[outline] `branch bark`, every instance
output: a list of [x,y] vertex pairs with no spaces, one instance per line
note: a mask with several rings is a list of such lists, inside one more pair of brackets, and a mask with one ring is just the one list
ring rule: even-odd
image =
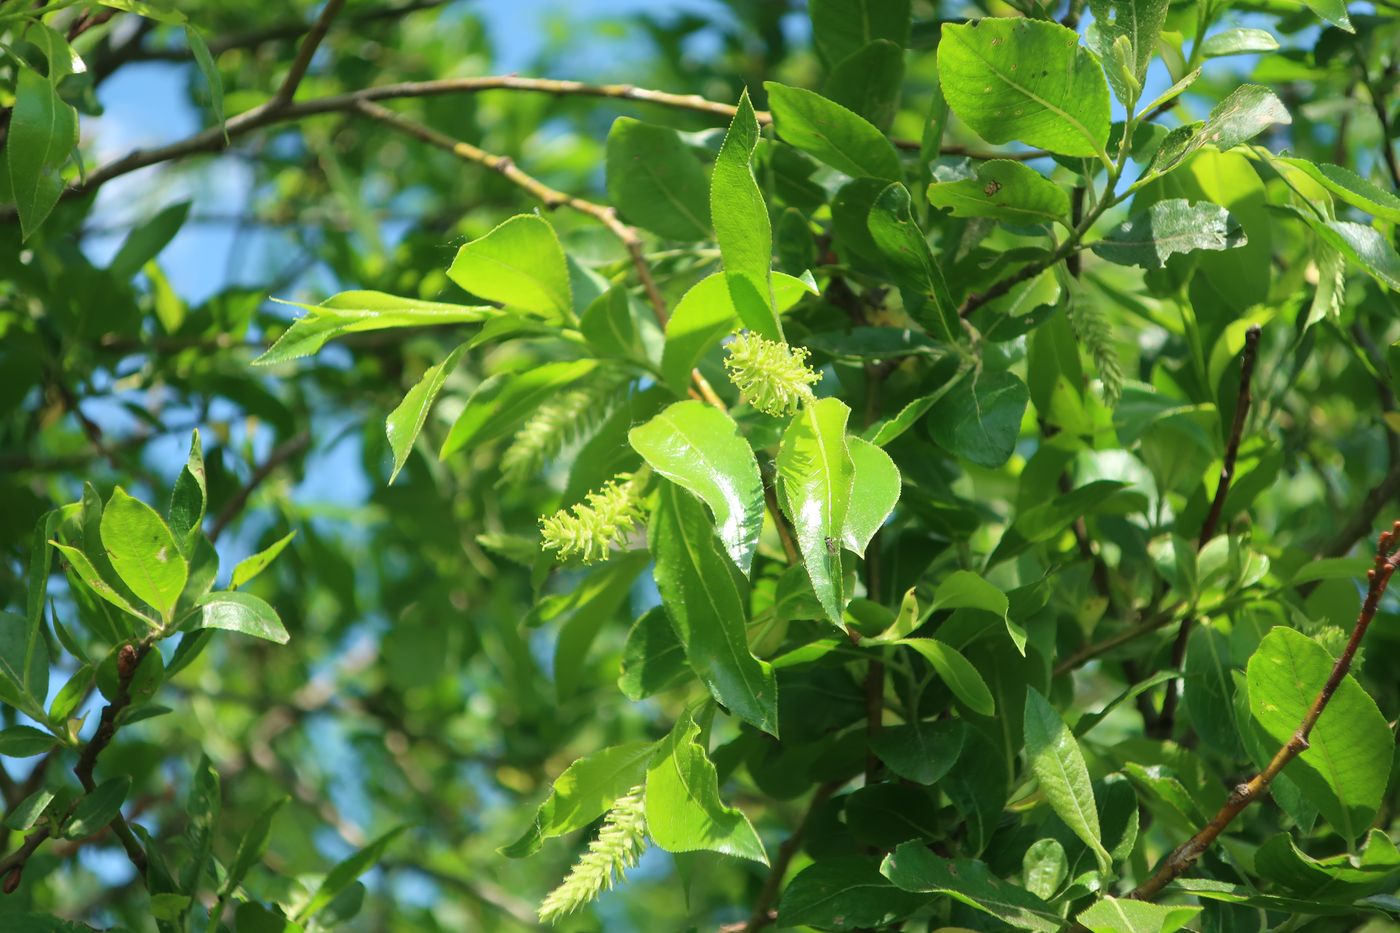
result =
[[303,431],[277,447],[270,453],[266,461],[255,470],[249,480],[222,509],[216,518],[208,534],[211,543],[215,542],[233,520],[244,508],[253,492],[278,468],[306,449],[310,442],[309,432]]

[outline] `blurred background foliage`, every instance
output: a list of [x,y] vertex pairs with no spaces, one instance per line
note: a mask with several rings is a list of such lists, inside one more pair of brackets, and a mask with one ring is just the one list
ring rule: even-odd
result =
[[[533,541],[510,536],[558,506],[568,470],[556,464],[538,484],[502,484],[497,446],[439,461],[415,454],[392,487],[383,416],[461,338],[444,331],[397,331],[348,337],[310,359],[266,370],[248,365],[295,313],[273,297],[312,302],[347,287],[463,303],[468,298],[443,275],[457,246],[535,204],[506,179],[351,115],[327,114],[241,137],[229,151],[144,169],[62,204],[28,242],[11,218],[0,229],[0,607],[20,606],[35,520],[91,483],[105,497],[116,484],[159,504],[182,464],[192,428],[204,434],[211,521],[223,570],[294,530],[296,539],[250,590],[277,607],[293,639],[288,646],[220,638],[164,694],[171,713],[124,728],[102,768],[132,775],[131,814],[177,848],[193,766],[205,752],[222,775],[225,811],[215,851],[226,859],[253,818],[289,792],[266,859],[247,884],[269,900],[395,825],[410,827],[364,881],[362,909],[346,928],[413,931],[535,929],[534,906],[574,860],[582,839],[519,862],[498,856],[553,779],[581,753],[669,729],[677,710],[625,701],[615,685],[626,624],[655,599],[648,580],[606,618],[573,686],[563,694],[551,671],[558,625],[521,625],[533,602]],[[684,2],[352,1],[318,53],[300,94],[320,95],[391,82],[505,73],[634,84],[732,103],[746,86],[761,109],[763,80],[819,87],[822,72],[801,2]],[[1302,553],[1348,554],[1400,487],[1399,420],[1381,349],[1396,339],[1396,298],[1358,274],[1320,327],[1348,340],[1277,334],[1257,394],[1276,437],[1277,484],[1252,512],[1256,538]],[[1322,25],[1298,3],[1237,2],[1224,21],[1243,26],[1267,12],[1282,49],[1213,63],[1168,121],[1199,117],[1245,78],[1276,89],[1294,122],[1272,128],[1267,146],[1383,179],[1392,176],[1399,32],[1389,3],[1354,18],[1355,35]],[[212,124],[209,91],[179,28],[120,13],[74,40],[89,69],[65,82],[62,95],[82,113],[82,156],[87,168]],[[629,102],[496,91],[403,102],[402,109],[431,127],[510,158],[553,187],[606,202],[602,141],[621,114],[684,129],[701,152],[717,149],[721,120]],[[627,885],[564,929],[707,929],[742,918],[764,876],[759,866],[715,857],[674,858],[652,849]],[[41,850],[0,911],[45,910],[97,924],[147,928],[148,898],[112,838]],[[315,5],[225,0],[182,5],[215,54],[230,115],[264,100],[279,84]],[[1167,379],[1187,354],[1126,270],[1116,266],[1102,285],[1126,296],[1109,314],[1129,378]],[[918,139],[931,81],[938,22],[979,8],[919,1],[894,135]],[[462,362],[427,433],[438,438],[483,376],[539,361],[510,343]],[[778,206],[811,212],[809,160],[771,141],[760,150],[761,174]],[[1312,288],[1317,274],[1289,226],[1276,228],[1272,270],[1247,286],[1280,297]],[[551,214],[571,254],[608,270],[625,257],[618,243],[585,216]],[[1365,678],[1384,710],[1400,703],[1399,632],[1377,626]],[[714,250],[656,251],[651,259],[670,303],[717,264]],[[730,797],[775,842],[792,816],[738,772]],[[950,495],[928,509],[957,538],[986,517],[968,498]],[[6,798],[24,789],[35,759],[3,762]],[[994,501],[1008,491],[992,472],[970,476],[976,500]],[[66,621],[90,612],[55,581],[54,612]],[[1258,186],[1253,223],[1265,230],[1277,189]],[[1167,28],[1190,31],[1192,4],[1174,5]],[[982,148],[955,120],[946,141]],[[950,274],[989,277],[969,261]],[[111,648],[83,634],[91,657]],[[910,544],[933,554],[947,539]],[[817,302],[812,318],[843,313]]]

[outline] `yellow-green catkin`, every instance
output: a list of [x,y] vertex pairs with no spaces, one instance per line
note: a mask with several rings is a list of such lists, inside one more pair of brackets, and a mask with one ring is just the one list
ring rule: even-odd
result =
[[541,922],[552,923],[590,903],[624,876],[625,870],[635,865],[646,847],[643,786],[637,786],[616,801],[606,817],[598,834],[561,884],[546,897],[539,908]]
[[807,351],[803,348],[793,348],[780,341],[772,341],[750,332],[742,332],[729,345],[725,365],[731,380],[740,390],[744,400],[758,410],[774,416],[780,416],[792,413],[805,401],[813,397],[811,386],[820,381],[821,375],[806,366]]
[[540,519],[542,544],[545,549],[555,551],[561,561],[578,557],[584,564],[606,560],[614,546],[622,544],[635,528],[641,516],[631,476],[620,476],[589,494],[583,502]]

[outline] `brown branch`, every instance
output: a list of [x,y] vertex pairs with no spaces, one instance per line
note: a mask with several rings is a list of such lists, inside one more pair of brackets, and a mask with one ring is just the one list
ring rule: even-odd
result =
[[1126,643],[1162,628],[1170,623],[1178,606],[1174,606],[1148,618],[1136,625],[1101,641],[1085,646],[1056,665],[1052,674],[1057,677],[1070,672],[1090,661]]
[[310,65],[316,51],[325,37],[333,21],[343,7],[345,0],[326,0],[326,4],[303,40],[284,80],[274,95],[272,102],[275,106],[283,106],[291,102]]
[[792,833],[781,845],[758,897],[750,917],[747,921],[721,927],[721,933],[755,933],[776,921],[776,915],[772,908],[777,898],[783,881],[792,860],[800,849],[805,837],[806,830],[813,815],[834,793],[841,785],[836,782],[828,782],[819,786],[815,791],[802,818]]
[[495,171],[542,202],[549,210],[566,207],[591,217],[601,223],[627,250],[659,325],[664,329],[668,318],[666,305],[645,258],[642,239],[635,229],[619,220],[615,209],[552,188],[522,170],[508,157],[496,155],[405,118],[384,107],[369,101],[356,101],[355,110],[362,114],[428,144]]
[[1266,767],[1248,781],[1236,786],[1215,816],[1190,839],[1173,851],[1153,875],[1128,896],[1148,901],[1188,869],[1248,805],[1262,796],[1276,776],[1293,760],[1309,748],[1310,733],[1348,672],[1361,642],[1378,609],[1379,603],[1400,560],[1396,546],[1400,541],[1400,520],[1380,537],[1373,568],[1368,573],[1368,591],[1348,644],[1292,736],[1278,751]]
[[[1257,361],[1257,352],[1261,331],[1257,324],[1247,329],[1241,359],[1240,378],[1235,409],[1217,486],[1210,508],[1201,528],[1196,547],[1199,553],[1215,535],[1229,491],[1248,413],[1252,401],[1251,390],[1252,377]],[[1152,732],[1160,738],[1172,735],[1181,689],[1180,681],[1175,679],[1168,683],[1160,713],[1152,724]],[[1173,646],[1170,667],[1181,671],[1195,615],[1188,612],[1182,620]]]
[[302,452],[310,445],[310,434],[306,431],[302,431],[273,450],[264,463],[255,469],[249,480],[222,509],[215,520],[208,534],[209,541],[213,543],[245,507],[252,493],[278,468]]

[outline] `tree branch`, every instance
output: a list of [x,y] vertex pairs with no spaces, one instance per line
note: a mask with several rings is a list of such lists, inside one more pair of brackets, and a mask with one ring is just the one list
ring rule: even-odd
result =
[[1348,672],[1361,642],[1378,609],[1380,600],[1400,562],[1400,552],[1395,548],[1400,542],[1400,520],[1380,537],[1373,568],[1368,573],[1368,591],[1348,644],[1292,736],[1278,751],[1266,767],[1248,781],[1235,787],[1226,802],[1209,822],[1170,855],[1153,875],[1130,894],[1133,899],[1149,900],[1176,878],[1183,874],[1247,806],[1265,793],[1274,778],[1293,760],[1309,747],[1310,733]]
[[301,44],[286,76],[273,97],[273,104],[278,105],[286,105],[292,101],[298,88],[306,73],[317,49],[325,37],[333,21],[343,7],[345,0],[328,0]]
[[840,783],[828,782],[819,786],[814,793],[802,818],[792,833],[781,845],[762,888],[755,902],[753,911],[748,921],[722,927],[719,933],[755,933],[776,921],[776,914],[771,910],[792,860],[800,849],[809,823],[814,812],[829,799],[839,787]]
[[215,542],[233,520],[244,508],[253,492],[277,469],[307,448],[310,442],[310,434],[306,431],[302,431],[273,450],[263,464],[256,468],[249,480],[222,509],[216,518],[208,534],[211,543]]

